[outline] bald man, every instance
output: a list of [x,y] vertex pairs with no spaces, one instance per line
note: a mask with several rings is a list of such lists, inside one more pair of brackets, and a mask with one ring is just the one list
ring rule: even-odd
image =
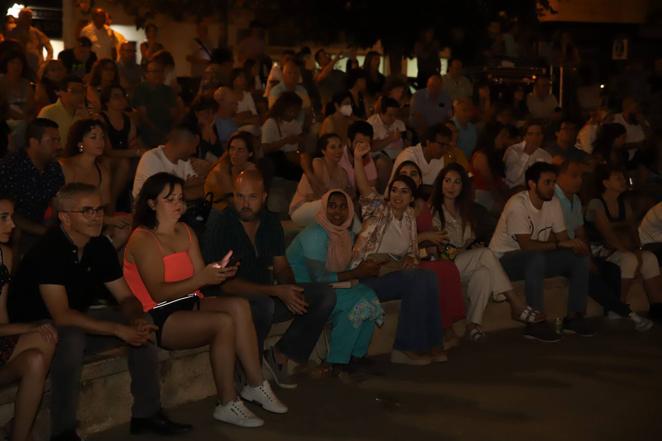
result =
[[47,53],[46,60],[53,59],[53,49],[49,39],[42,31],[32,25],[33,11],[29,8],[22,8],[16,23],[16,27],[7,33],[7,38],[13,39],[19,42],[25,53],[28,64],[32,74],[35,75],[44,59],[43,52],[45,48]]
[[433,74],[428,79],[426,88],[418,91],[412,96],[411,102],[410,125],[414,127],[420,137],[424,136],[428,128],[432,126],[440,123],[448,118],[451,112],[451,102],[450,98],[443,90],[443,82],[440,74]]
[[250,300],[258,338],[258,347],[262,349],[272,324],[292,320],[291,325],[277,343],[264,353],[263,363],[274,382],[283,388],[295,388],[296,384],[290,378],[287,367],[289,359],[299,363],[307,362],[335,305],[335,290],[324,284],[295,284],[292,270],[285,256],[285,243],[284,232],[278,216],[266,210],[265,204],[267,196],[262,175],[256,170],[246,170],[235,179],[233,203],[222,212],[214,210],[209,216],[201,243],[203,255],[206,262],[219,261],[230,251],[240,264],[236,278],[225,283],[223,287],[209,290],[208,295],[221,295],[240,296]]
[[471,158],[471,155],[476,146],[478,133],[476,127],[471,121],[474,115],[475,111],[474,105],[470,98],[460,98],[453,100],[453,116],[452,120],[458,130],[457,146],[462,150],[466,158]]
[[113,32],[107,24],[107,16],[106,11],[101,8],[95,8],[91,15],[92,21],[87,25],[81,29],[80,37],[87,37],[92,43],[92,51],[97,55],[98,59],[107,58],[114,60],[117,58],[116,43],[116,39]]

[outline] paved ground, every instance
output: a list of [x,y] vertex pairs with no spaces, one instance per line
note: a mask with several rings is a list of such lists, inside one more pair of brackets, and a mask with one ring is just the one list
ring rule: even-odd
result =
[[[315,380],[308,378],[301,379],[298,390],[279,391],[279,395],[290,407],[290,413],[284,416],[266,415],[266,425],[259,429],[240,429],[214,422],[211,417],[214,401],[210,399],[186,405],[169,412],[174,418],[195,424],[195,430],[180,440],[285,441],[311,440],[382,441],[434,440],[439,441],[570,441],[662,441],[662,327],[643,335],[634,332],[625,324],[605,324],[599,335],[592,338],[567,337],[559,344],[544,344],[525,341],[516,330],[488,335],[489,341],[478,345],[468,343],[452,351],[448,363],[421,368],[394,366],[381,357],[373,374],[349,384],[336,379]],[[128,438],[126,425],[92,437],[91,441],[114,441]],[[135,440],[150,441],[163,438],[140,437]]]

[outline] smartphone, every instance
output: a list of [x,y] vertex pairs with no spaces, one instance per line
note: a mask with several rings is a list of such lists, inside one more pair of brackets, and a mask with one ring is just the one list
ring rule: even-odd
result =
[[220,269],[223,268],[227,267],[233,254],[233,250],[230,250],[223,258],[221,261],[216,263],[215,266]]

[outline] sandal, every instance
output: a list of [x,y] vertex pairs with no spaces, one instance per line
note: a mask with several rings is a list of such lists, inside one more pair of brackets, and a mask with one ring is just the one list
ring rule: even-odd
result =
[[514,320],[521,322],[525,324],[531,324],[543,322],[545,319],[544,315],[542,312],[535,309],[530,306],[526,306],[518,316],[513,316]]
[[476,327],[470,330],[468,335],[470,340],[476,343],[481,341],[485,338],[485,334],[480,327]]

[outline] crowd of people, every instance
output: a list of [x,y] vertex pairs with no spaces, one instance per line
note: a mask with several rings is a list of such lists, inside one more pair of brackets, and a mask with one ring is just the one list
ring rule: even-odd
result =
[[[560,109],[547,76],[538,76],[527,96],[521,86],[498,96],[489,82],[466,75],[461,59],[450,59],[447,73],[441,76],[437,43],[427,30],[416,47],[420,65],[418,79],[380,73],[382,54],[370,51],[360,67],[354,54],[332,54],[326,49],[284,52],[276,64],[265,54],[264,27],[254,23],[234,55],[226,48],[212,50],[205,21],[198,23],[192,54],[179,61],[159,42],[158,27],[149,23],[137,63],[137,46],[109,28],[107,12],[97,7],[73,46],[54,58],[48,38],[31,24],[31,10],[24,9],[0,46],[0,110],[3,124],[0,180],[0,383],[19,382],[10,440],[28,441],[50,371],[52,441],[78,440],[76,415],[84,355],[126,343],[134,398],[130,433],[178,434],[192,430],[190,425],[173,422],[161,409],[157,347],[175,350],[207,346],[218,398],[214,419],[249,428],[265,424],[245,402],[279,415],[288,411],[271,387],[297,388],[290,366],[307,363],[327,326],[330,344],[318,374],[333,376],[364,369],[373,332],[384,320],[383,301],[402,301],[391,362],[419,366],[448,361],[449,351],[462,342],[453,325],[465,321],[467,342],[488,341],[482,324],[485,311],[491,302],[509,302],[513,319],[524,324],[523,337],[543,342],[559,342],[562,333],[590,337],[597,331],[585,318],[589,295],[602,306],[608,319],[629,319],[637,331],[647,331],[662,318],[662,209],[659,168],[660,128],[647,123],[648,105],[635,96],[623,96],[615,109],[605,95],[578,113]],[[556,275],[568,278],[567,314],[556,327],[545,313],[544,279]],[[630,292],[636,279],[641,279],[650,307],[646,314],[630,309]],[[661,94],[662,62],[658,59],[649,83],[652,96]],[[291,322],[276,344],[264,345],[274,323]],[[181,82],[174,75],[175,62],[191,64],[191,77]],[[513,291],[513,281],[524,281],[524,299]],[[285,228],[299,232],[289,241]],[[337,69],[342,58],[348,69]]]

